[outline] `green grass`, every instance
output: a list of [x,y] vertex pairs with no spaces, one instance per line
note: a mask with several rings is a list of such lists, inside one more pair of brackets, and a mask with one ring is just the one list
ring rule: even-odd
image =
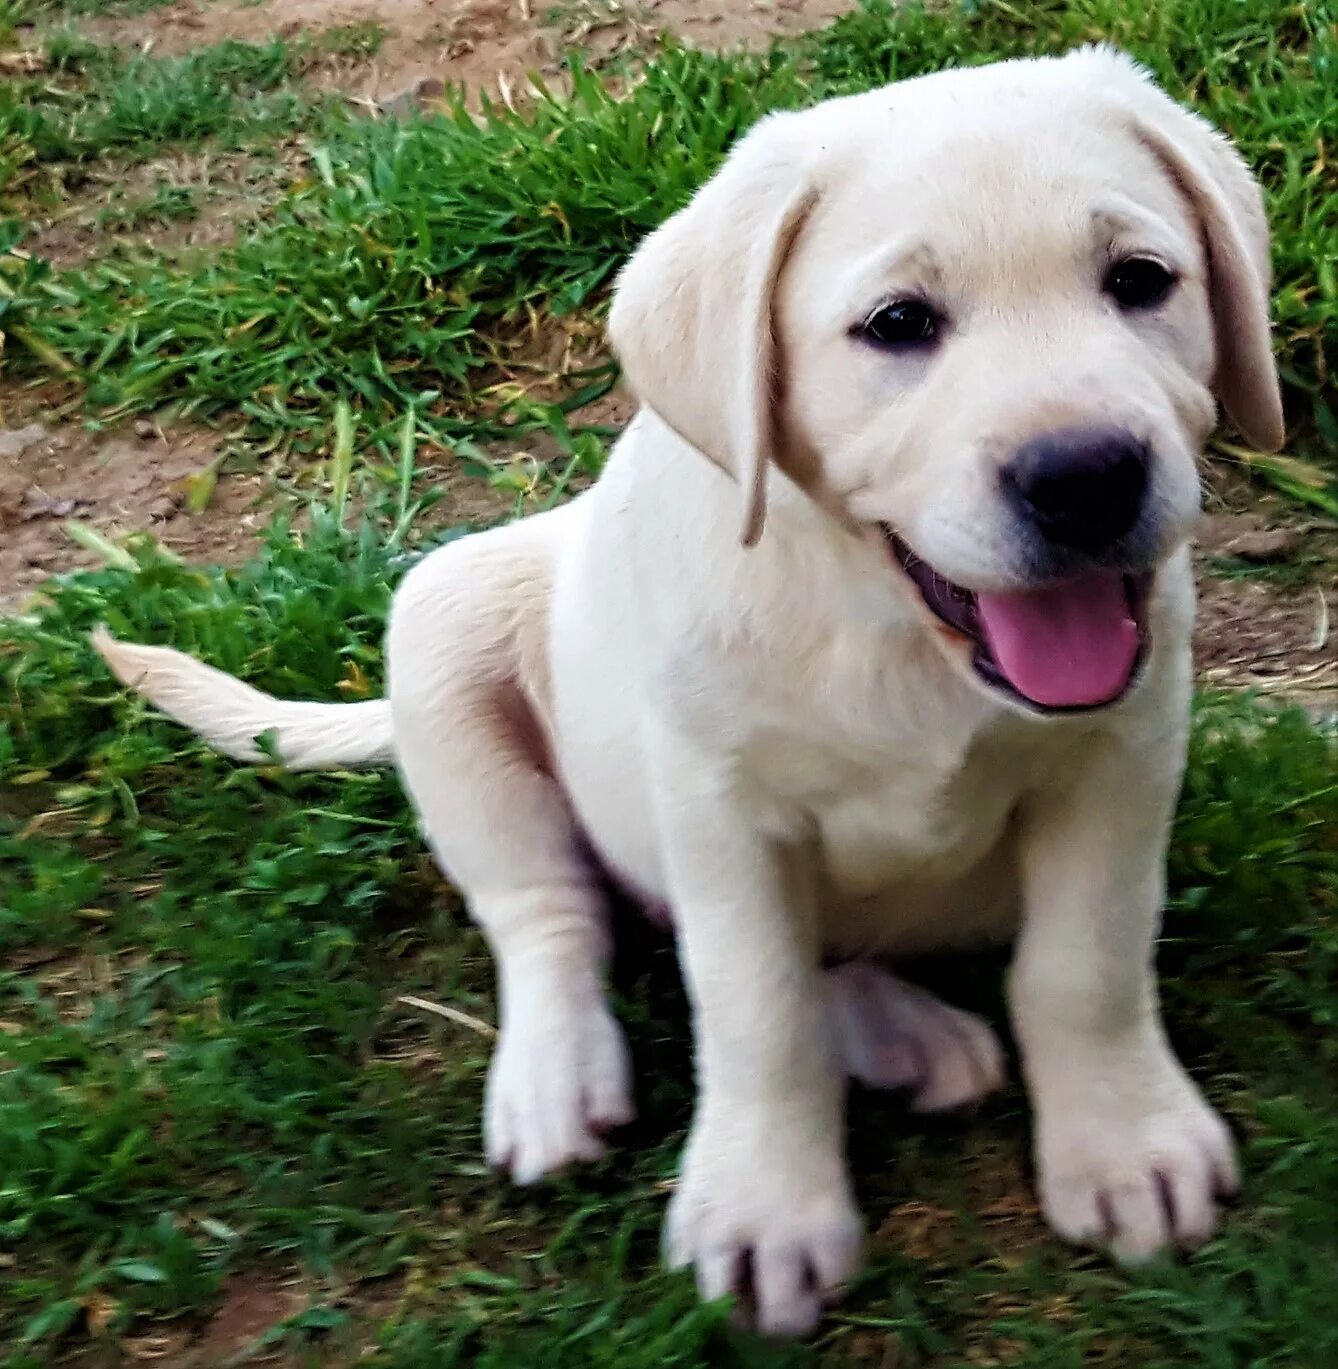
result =
[[1262,581],[1275,586],[1283,592],[1296,593],[1332,575],[1332,562],[1328,557],[1317,556],[1262,563],[1235,556],[1214,556],[1205,563],[1205,569],[1219,579],[1242,581]]
[[[670,953],[646,933],[630,936],[616,978],[638,1068],[643,1117],[609,1161],[541,1194],[514,1194],[480,1163],[480,1091],[488,1042],[394,1002],[408,992],[492,1017],[488,956],[425,857],[402,795],[387,775],[300,777],[228,764],[126,698],[95,663],[82,635],[102,619],[126,636],[172,641],[284,694],[341,699],[380,688],[378,637],[403,558],[373,526],[342,533],[327,514],[299,539],[278,527],[257,559],[237,573],[190,569],[132,547],[141,569],[70,576],[35,613],[0,626],[1,784],[0,1010],[8,1065],[0,1074],[0,1232],[15,1261],[0,1268],[0,1340],[14,1347],[6,1366],[67,1362],[99,1307],[112,1336],[195,1325],[239,1273],[303,1274],[308,1314],[281,1333],[294,1345],[320,1341],[320,1363],[510,1365],[873,1364],[893,1341],[905,1366],[965,1364],[970,1353],[1036,1369],[1088,1364],[1326,1366],[1338,1358],[1338,1107],[1333,1086],[1338,1060],[1338,751],[1297,717],[1204,701],[1171,864],[1173,899],[1162,956],[1171,1029],[1192,1067],[1244,1136],[1247,1190],[1223,1237],[1189,1263],[1128,1278],[1046,1240],[1034,1217],[999,1205],[1028,1195],[1025,1104],[1016,1088],[969,1123],[928,1123],[868,1094],[854,1099],[852,1149],[861,1199],[876,1235],[867,1275],[815,1345],[772,1355],[729,1333],[722,1308],[695,1309],[688,1285],[657,1270],[657,1228],[690,1104],[685,1012]],[[997,1013],[999,963],[988,959],[947,965],[954,997]],[[906,1239],[920,1217],[906,1203],[928,1204],[929,1235]]]
[[148,226],[162,226],[169,223],[197,218],[199,213],[199,201],[197,191],[192,186],[175,186],[160,180],[151,195],[131,200],[118,199],[97,215],[97,226],[109,232],[130,231]]
[[1329,114],[1338,59],[1338,14],[1329,0],[1184,0],[1136,7],[1119,0],[984,0],[895,13],[878,1],[820,33],[759,58],[667,51],[624,99],[578,69],[572,98],[545,97],[519,114],[491,107],[481,125],[466,115],[404,123],[353,118],[331,122],[312,146],[309,180],[231,250],[180,266],[98,266],[37,282],[23,300],[27,331],[48,351],[10,359],[20,373],[42,369],[57,354],[81,381],[93,411],[114,413],[171,403],[203,416],[241,408],[258,437],[292,441],[343,396],[382,429],[412,401],[446,441],[477,407],[470,380],[493,359],[493,341],[531,306],[557,313],[598,304],[618,264],[638,238],[686,199],[741,131],[763,113],[958,63],[1057,50],[1103,37],[1119,42],[1149,64],[1165,83],[1235,137],[1266,183],[1275,233],[1277,339],[1294,430],[1321,452],[1338,444],[1338,423],[1326,385],[1335,357],[1338,166],[1315,139]]
[[123,161],[143,159],[167,147],[191,146],[207,141],[217,146],[232,146],[287,132],[317,118],[330,102],[300,91],[293,83],[316,62],[367,38],[340,30],[332,40],[274,41],[258,45],[228,40],[178,57],[122,56],[114,49],[91,44],[66,31],[52,36],[45,47],[51,72],[10,81],[0,92],[0,147],[7,140],[25,148],[31,167],[78,162],[114,155]]
[[[257,44],[228,40],[174,57],[131,55],[86,39],[74,26],[53,30],[42,36],[42,71],[7,76],[0,90],[0,210],[21,218],[38,216],[54,195],[80,182],[79,166],[104,158],[122,165],[205,144],[216,150],[268,147],[279,136],[318,126],[339,102],[336,96],[305,89],[301,79],[327,63],[362,62],[375,54],[386,36],[382,26],[366,21],[332,26],[314,33]],[[0,16],[0,51],[6,46],[3,20]]]

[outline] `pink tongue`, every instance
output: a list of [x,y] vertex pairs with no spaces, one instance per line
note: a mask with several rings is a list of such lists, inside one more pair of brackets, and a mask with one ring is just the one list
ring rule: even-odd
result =
[[1122,577],[1118,572],[1094,572],[1055,586],[1027,592],[981,593],[976,597],[979,621],[998,668],[1017,691],[1031,701],[1046,707],[1094,706],[1114,699],[1126,686],[1134,670],[1138,652],[1138,628],[1133,619]]

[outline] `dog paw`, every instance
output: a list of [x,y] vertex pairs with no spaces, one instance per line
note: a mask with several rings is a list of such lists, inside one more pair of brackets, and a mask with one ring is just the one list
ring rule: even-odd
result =
[[740,1146],[740,1136],[708,1127],[695,1128],[685,1156],[682,1175],[667,1212],[664,1253],[671,1268],[693,1267],[700,1297],[709,1302],[731,1294],[736,1298],[736,1321],[767,1336],[794,1337],[809,1333],[856,1267],[863,1227],[850,1196],[839,1154],[805,1163],[781,1164],[767,1154],[767,1142],[760,1134],[753,1144]]
[[973,1103],[1001,1087],[1004,1080],[1004,1053],[995,1032],[983,1018],[948,1005],[927,991],[910,984],[869,962],[851,962],[826,971],[829,1013],[837,1049],[848,1076],[873,1089],[911,1089],[913,1110],[924,1112],[944,1111]]
[[1071,1243],[1105,1248],[1121,1264],[1141,1264],[1169,1246],[1189,1250],[1208,1240],[1218,1221],[1218,1199],[1236,1192],[1238,1176],[1233,1144],[1227,1127],[1174,1064],[1161,1080],[1137,1089],[1111,1087],[1112,1081],[1095,1078],[1088,1087],[1071,1088],[1041,1116],[1038,1132],[1037,1165],[1042,1207],[1053,1230]]
[[605,1154],[604,1134],[634,1119],[630,1062],[623,1031],[601,999],[579,1004],[555,1005],[547,999],[538,1001],[503,1026],[489,1071],[485,1093],[485,1147],[489,1164],[509,1172],[514,1182],[526,1186],[575,1162],[592,1162]]

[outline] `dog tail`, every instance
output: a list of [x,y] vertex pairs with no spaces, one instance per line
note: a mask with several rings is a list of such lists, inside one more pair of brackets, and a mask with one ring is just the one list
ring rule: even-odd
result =
[[[384,699],[344,704],[290,702],[275,698],[181,652],[167,648],[120,642],[103,626],[95,630],[90,640],[118,680],[150,701],[171,718],[198,733],[211,747],[236,760],[263,763],[276,754],[287,769],[295,770],[373,768],[391,765],[395,759],[390,704]],[[273,752],[261,748],[255,740],[264,733],[273,734]]]

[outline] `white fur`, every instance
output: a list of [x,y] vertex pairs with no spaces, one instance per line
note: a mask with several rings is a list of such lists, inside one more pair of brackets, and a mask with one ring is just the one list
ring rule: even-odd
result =
[[[845,1077],[916,1086],[922,1106],[966,1101],[998,1083],[999,1048],[985,1025],[870,967],[823,973],[821,956],[897,955],[1018,935],[1009,998],[1036,1118],[1036,1155],[1043,1206],[1059,1234],[1136,1258],[1205,1238],[1235,1170],[1228,1135],[1175,1061],[1160,1025],[1153,969],[1167,835],[1184,761],[1193,594],[1187,546],[1198,511],[1195,459],[1220,400],[1254,442],[1277,444],[1282,425],[1266,320],[1267,238],[1257,189],[1231,149],[1115,53],[1089,52],[941,74],[763,122],[693,203],[648,240],[621,278],[610,330],[644,405],[595,488],[567,507],[448,545],[415,567],[396,596],[388,638],[389,707],[279,704],[176,654],[98,641],[118,675],[232,755],[255,760],[254,735],[271,728],[290,764],[373,763],[393,750],[436,856],[465,894],[499,961],[501,1038],[487,1085],[487,1151],[523,1182],[602,1149],[601,1131],[632,1115],[627,1049],[601,990],[608,945],[603,895],[587,849],[633,891],[673,909],[693,1011],[700,1098],[667,1228],[667,1252],[711,1297],[738,1288],[746,1260],[761,1329],[802,1333],[855,1265],[860,1231],[841,1152]],[[1153,445],[1151,656],[1139,685],[1119,703],[1081,716],[1035,717],[984,686],[892,560],[874,523],[889,521],[942,572],[981,590],[1025,584],[1024,560],[998,494],[997,463],[1020,442],[1057,425],[1126,423]],[[880,354],[848,335],[873,304],[912,288],[946,297],[954,326],[934,356]],[[1154,251],[1181,275],[1172,300],[1149,316],[1120,315],[1100,293],[1103,269],[1119,250]]]
[[236,759],[257,764],[269,758],[256,739],[272,731],[274,748],[288,770],[316,770],[387,766],[394,763],[393,728],[388,700],[372,700],[351,704],[310,704],[279,701],[226,674],[171,649],[118,641],[104,626],[93,633],[92,642],[119,681],[133,688],[179,722],[207,737],[214,748]]

